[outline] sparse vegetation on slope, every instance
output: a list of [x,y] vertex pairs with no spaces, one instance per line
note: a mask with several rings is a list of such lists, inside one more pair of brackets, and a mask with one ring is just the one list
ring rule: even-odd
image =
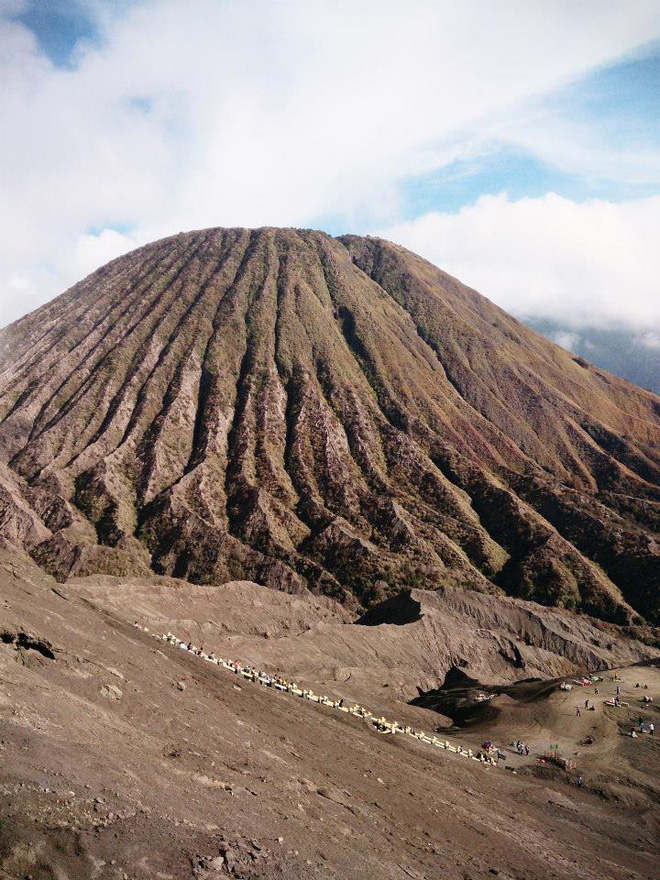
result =
[[312,589],[364,608],[406,587],[453,586],[514,595],[628,624],[659,623],[660,403],[658,397],[587,365],[514,320],[476,293],[406,250],[375,239],[336,239],[314,231],[217,229],[180,235],[149,245],[107,265],[56,300],[0,333],[0,459],[10,466],[0,473],[1,533],[60,579],[80,573],[142,574],[150,569],[203,584],[245,577],[291,593]]

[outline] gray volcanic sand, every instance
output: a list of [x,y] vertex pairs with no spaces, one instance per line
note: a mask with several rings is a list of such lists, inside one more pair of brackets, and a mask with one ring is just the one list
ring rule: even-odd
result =
[[[635,741],[618,734],[639,709],[597,711],[576,719],[571,713],[582,692],[526,703],[503,697],[491,738],[507,742],[518,735],[538,746],[559,739],[563,749],[581,751],[587,788],[578,790],[564,773],[528,759],[514,774],[476,763],[404,737],[381,736],[357,719],[251,684],[134,629],[133,620],[156,610],[144,606],[144,591],[109,579],[58,585],[33,566],[15,559],[0,561],[0,762],[0,878],[126,878],[397,878],[475,880],[482,878],[648,878],[657,873],[659,742],[646,735]],[[372,661],[354,686],[366,704],[429,730],[448,719],[402,702],[401,663],[393,636],[421,623],[356,628],[324,600],[268,594],[237,585],[216,589],[215,614],[189,618],[188,630],[203,627],[208,647],[228,657],[233,647],[262,645],[264,661],[271,645],[283,671],[293,674],[309,658],[322,657],[322,644],[297,657],[296,644],[324,637],[333,653],[332,630],[345,631]],[[658,669],[624,669],[624,698],[642,695],[632,687],[636,678],[647,680],[657,702],[660,689]],[[152,585],[175,630],[185,608],[162,580]],[[461,730],[456,742],[483,739],[483,730]],[[597,740],[587,749],[577,744],[596,725]],[[435,675],[421,674],[434,687],[443,681],[447,665]],[[354,669],[360,659],[346,653],[346,666]],[[274,596],[273,607],[263,605],[263,595]],[[337,692],[352,686],[334,679]]]

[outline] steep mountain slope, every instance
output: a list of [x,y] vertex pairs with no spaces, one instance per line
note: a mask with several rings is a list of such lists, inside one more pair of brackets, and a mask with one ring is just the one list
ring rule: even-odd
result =
[[0,532],[58,578],[95,573],[145,575],[150,569],[204,584],[245,577],[292,593],[309,588],[364,606],[403,587],[455,586],[508,594],[583,611],[617,622],[660,621],[660,399],[578,359],[529,330],[476,293],[413,254],[386,242],[349,236],[338,240],[314,231],[214,229],[164,239],[112,262],[48,305],[0,332],[0,462]]

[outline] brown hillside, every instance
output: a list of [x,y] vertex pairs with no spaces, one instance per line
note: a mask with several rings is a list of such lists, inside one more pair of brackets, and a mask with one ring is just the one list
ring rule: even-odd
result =
[[0,332],[0,464],[0,534],[59,578],[96,573],[142,576],[152,570],[205,584],[244,577],[291,593],[309,588],[364,607],[405,587],[461,587],[512,595],[583,611],[620,623],[642,617],[660,624],[660,399],[569,355],[424,260],[387,242],[350,236],[338,240],[314,231],[214,229],[164,239],[110,263],[49,304]]

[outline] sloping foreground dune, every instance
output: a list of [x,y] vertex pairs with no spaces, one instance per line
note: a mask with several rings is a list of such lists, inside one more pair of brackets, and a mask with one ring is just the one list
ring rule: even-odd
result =
[[[640,880],[653,876],[657,862],[657,804],[650,784],[622,808],[594,791],[490,768],[424,746],[407,737],[380,736],[356,719],[252,685],[133,628],[132,616],[143,613],[182,625],[183,605],[171,583],[154,584],[151,600],[143,585],[104,580],[60,585],[13,557],[0,562],[0,746],[3,770],[0,785],[0,876],[12,878],[180,878],[362,878],[482,880],[489,877]],[[296,611],[297,598],[285,597],[286,615],[273,611],[270,637],[253,635],[264,624],[263,592],[244,584],[216,589],[213,605],[225,613],[227,633],[210,606],[208,587],[191,597],[187,629],[214,633],[220,648],[280,644],[288,650],[287,666],[304,668],[313,659],[320,670],[320,646],[304,654],[305,645],[335,629],[343,634],[346,663],[354,669],[369,658],[359,689],[395,680],[405,650],[414,650],[417,635],[402,650],[403,633],[427,628],[426,617],[403,625],[353,626],[316,599]],[[432,725],[435,714],[410,707],[415,723]],[[639,745],[648,760],[649,737]],[[406,706],[388,695],[388,707]]]

